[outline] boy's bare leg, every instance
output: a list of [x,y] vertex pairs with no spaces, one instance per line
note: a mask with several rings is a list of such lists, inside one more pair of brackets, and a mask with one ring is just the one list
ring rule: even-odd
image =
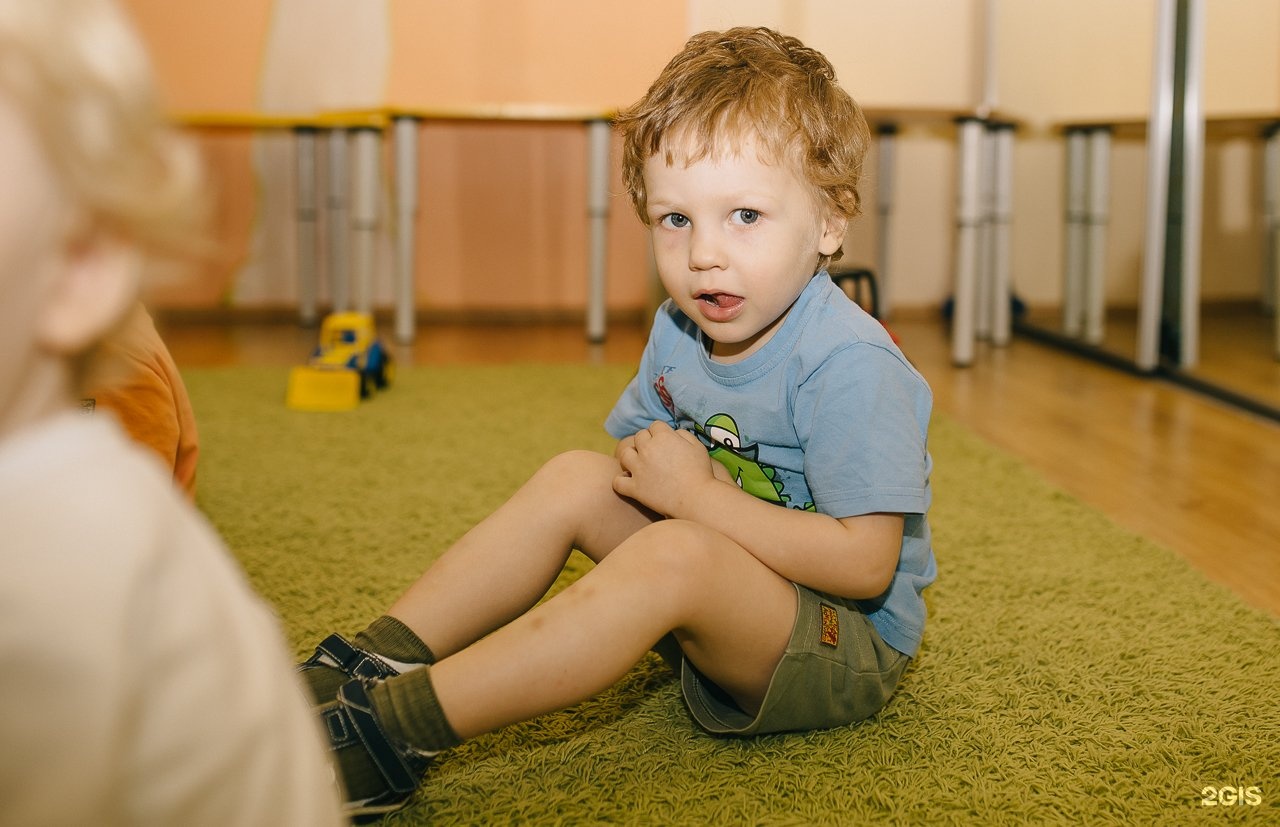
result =
[[749,712],[756,712],[790,637],[798,599],[793,586],[725,536],[692,522],[668,521],[651,524],[620,543],[596,568],[551,600],[431,668],[431,678],[441,707],[457,735],[466,738],[577,703],[612,685],[626,673],[662,635],[673,630],[690,660]]
[[443,659],[524,613],[543,596],[561,571],[572,548],[579,548],[591,558],[600,561],[623,540],[654,521],[656,515],[612,492],[612,480],[620,470],[612,456],[576,450],[551,459],[502,506],[462,537],[417,580],[387,612],[417,633],[437,657]]
[[[749,712],[757,710],[791,634],[797,601],[795,587],[722,534],[690,521],[658,519],[611,490],[620,466],[612,457],[578,452],[553,459],[501,508],[463,538],[393,606],[391,622],[396,618],[443,656],[434,665],[371,684],[353,681],[333,687],[336,701],[323,701],[320,712],[332,739],[349,798],[357,808],[401,805],[430,756],[467,738],[584,700],[618,681],[664,634],[674,631],[687,657]],[[574,545],[597,561],[596,567],[551,600],[529,611],[556,575]],[[408,775],[389,774],[386,752],[377,764],[368,739],[379,733]],[[352,728],[361,728],[361,741],[350,740]]]

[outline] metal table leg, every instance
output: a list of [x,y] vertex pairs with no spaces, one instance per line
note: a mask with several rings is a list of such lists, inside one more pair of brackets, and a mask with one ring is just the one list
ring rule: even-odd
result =
[[1088,145],[1087,131],[1073,128],[1066,131],[1065,200],[1065,235],[1063,273],[1062,325],[1064,334],[1073,338],[1079,336],[1082,328],[1084,285],[1084,264],[1086,245],[1085,225],[1087,182],[1086,170]]
[[370,127],[362,127],[354,130],[354,182],[351,213],[351,229],[353,245],[354,307],[359,312],[372,314],[374,275],[376,264],[376,242],[379,215],[381,130]]
[[295,190],[296,249],[297,261],[299,322],[306,326],[315,325],[318,317],[317,230],[318,211],[316,179],[316,130],[311,127],[298,127],[294,131],[296,175]]
[[349,309],[350,257],[349,246],[347,130],[343,128],[331,128],[328,135],[327,229],[329,258],[328,265],[332,309],[337,313]]
[[419,121],[416,117],[396,117],[393,122],[395,170],[395,309],[394,332],[396,341],[406,345],[412,343],[415,337],[415,321],[416,219],[418,208],[418,172],[417,168]]
[[890,256],[891,231],[894,194],[894,156],[896,145],[897,126],[893,124],[881,124],[877,130],[877,208],[878,222],[876,264],[879,279],[879,300],[881,317],[887,319],[892,314],[893,290]]
[[958,141],[959,145],[954,288],[952,328],[952,362],[958,366],[968,366],[973,362],[975,342],[975,323],[978,253],[978,235],[982,221],[979,188],[982,140],[984,125],[981,119],[969,117],[958,120]]
[[1105,332],[1105,288],[1106,236],[1108,225],[1109,188],[1110,132],[1106,127],[1090,130],[1088,137],[1086,207],[1084,222],[1085,243],[1084,270],[1084,311],[1085,315],[1084,338],[1087,343],[1097,345],[1102,343]]
[[1010,228],[1012,217],[1012,163],[1014,126],[1007,123],[993,123],[989,134],[993,145],[992,184],[992,208],[989,234],[991,249],[989,254],[991,291],[991,342],[997,346],[1007,345],[1011,336],[1011,321]]
[[1280,360],[1280,304],[1277,300],[1280,289],[1280,121],[1268,127],[1265,133],[1264,166],[1264,185],[1267,232],[1267,254],[1265,265],[1263,299],[1264,307],[1275,314],[1274,355]]
[[589,232],[588,263],[588,285],[586,327],[586,336],[589,342],[597,343],[605,340],[606,324],[607,236],[609,199],[608,195],[612,126],[608,120],[593,120],[588,122],[588,190],[587,197]]

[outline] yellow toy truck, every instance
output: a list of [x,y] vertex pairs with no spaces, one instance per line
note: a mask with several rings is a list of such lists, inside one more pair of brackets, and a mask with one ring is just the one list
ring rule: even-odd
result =
[[390,357],[378,336],[373,317],[368,313],[342,312],[328,315],[322,323],[319,342],[306,365],[293,368],[290,374],[286,396],[286,405],[292,409],[312,411],[340,411],[356,408],[360,401],[373,395],[374,391],[387,388],[393,377],[393,365]]

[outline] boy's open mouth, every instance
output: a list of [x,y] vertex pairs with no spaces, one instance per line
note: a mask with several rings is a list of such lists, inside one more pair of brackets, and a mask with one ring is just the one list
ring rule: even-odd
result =
[[696,295],[703,316],[713,322],[727,322],[735,318],[745,305],[745,297],[721,292],[703,292]]
[[744,300],[742,297],[730,294],[719,292],[705,292],[697,295],[698,300],[714,307],[721,308],[732,308],[741,304]]

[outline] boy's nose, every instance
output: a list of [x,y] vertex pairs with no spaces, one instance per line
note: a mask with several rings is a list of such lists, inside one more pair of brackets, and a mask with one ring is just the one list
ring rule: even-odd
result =
[[719,235],[711,231],[694,229],[690,237],[689,256],[689,267],[694,270],[705,270],[722,266],[724,253]]

